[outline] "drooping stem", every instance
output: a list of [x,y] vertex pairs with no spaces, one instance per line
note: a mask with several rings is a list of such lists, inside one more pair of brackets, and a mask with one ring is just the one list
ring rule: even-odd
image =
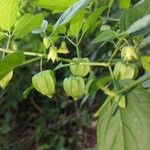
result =
[[[9,32],[7,44],[6,47],[6,49],[9,49],[11,41],[11,36]],[[3,52],[2,57],[3,59],[5,57],[5,53],[7,52]]]
[[[28,56],[39,57],[36,59],[41,60],[39,59],[43,58],[47,59],[47,55],[41,53],[29,52],[23,51],[24,54]],[[80,63],[86,65],[87,64],[91,66],[99,66],[108,67],[108,62],[82,62]],[[67,62],[69,63],[72,62],[72,59],[70,59],[58,57],[58,61]],[[12,53],[17,52],[13,50],[0,48],[0,51],[8,53]],[[112,65],[115,63],[110,64]]]
[[122,38],[120,39],[119,40],[115,46],[116,47],[110,58],[108,63],[110,75],[111,75],[112,81],[114,86],[115,92],[117,90],[117,86],[115,78],[111,67],[111,63],[114,57],[117,53],[119,51],[122,40]]
[[41,57],[38,57],[31,59],[24,62],[22,63],[24,64],[20,64],[22,65],[20,66],[25,65],[32,63],[41,59]]
[[140,84],[150,79],[150,75],[147,75],[147,76],[141,79],[135,81],[127,87],[124,88],[116,92],[116,94],[124,94],[128,92]]
[[77,57],[80,58],[81,58],[81,55],[79,47],[80,42],[78,38],[78,36],[76,36],[76,45],[75,45],[77,53]]
[[[40,53],[30,52],[23,52],[25,55],[30,56],[41,57],[46,58],[46,55]],[[12,53],[16,52],[16,51],[8,49],[0,48],[0,51],[7,53]]]

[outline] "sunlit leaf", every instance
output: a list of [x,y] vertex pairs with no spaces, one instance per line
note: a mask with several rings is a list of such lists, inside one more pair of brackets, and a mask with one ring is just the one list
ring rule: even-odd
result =
[[10,31],[11,27],[15,24],[17,18],[17,14],[19,10],[19,0],[2,0],[0,3],[0,27],[4,30]]

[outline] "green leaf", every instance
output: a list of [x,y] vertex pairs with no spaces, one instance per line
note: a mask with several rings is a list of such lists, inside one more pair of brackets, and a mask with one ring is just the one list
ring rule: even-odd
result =
[[98,79],[92,84],[89,92],[89,95],[93,95],[94,92],[96,92],[106,85],[111,79],[110,76],[105,76],[105,77]]
[[131,0],[120,0],[119,3],[119,8],[124,9],[128,9],[130,6]]
[[[150,79],[148,80],[147,80],[141,84],[144,88],[150,88]],[[150,77],[150,73],[145,73],[144,75],[139,78],[139,80],[141,80],[148,77],[149,75]]]
[[149,140],[150,138],[150,107],[150,97],[145,89],[140,86],[137,87],[125,96],[127,96],[126,102],[127,100],[127,105],[125,109],[119,107],[116,109],[114,109],[114,103],[107,105],[106,107],[100,114],[97,126],[97,150],[149,150],[150,144]]
[[91,14],[85,21],[82,28],[82,32],[84,33],[92,26],[97,22],[98,18],[100,18],[101,15],[107,7],[105,6],[104,6],[100,7],[100,8],[96,10],[92,13]]
[[112,7],[115,0],[109,0],[108,7],[110,9]]
[[33,30],[36,29],[40,28],[43,20],[44,18],[43,14],[31,15],[33,14],[24,14],[17,22],[15,25],[15,28],[13,34],[14,34],[16,38],[22,38]]
[[114,98],[115,100],[118,104],[118,106],[122,107],[120,108],[125,108],[126,106],[126,97],[124,95],[120,94],[118,96],[117,94]]
[[145,0],[143,3],[136,6],[130,9],[123,14],[120,19],[120,28],[122,32],[126,31],[133,23],[145,16],[149,14],[150,12],[150,2],[149,0]]
[[2,0],[0,3],[0,27],[4,30],[10,31],[11,27],[15,24],[17,18],[17,14],[19,10],[19,0]]
[[150,56],[143,56],[142,58],[141,56],[141,61],[142,65],[147,72],[150,72]]
[[53,28],[54,31],[60,26],[69,22],[79,11],[87,6],[92,0],[81,0],[77,2],[70,7],[63,13],[54,26],[54,30]]
[[95,43],[99,43],[105,41],[109,41],[117,37],[118,36],[116,32],[112,30],[108,30],[106,31],[100,32],[100,34],[94,39],[92,43],[95,44]]
[[74,36],[77,37],[83,24],[85,16],[85,10],[81,10],[78,14],[77,13],[75,17],[73,17],[73,19],[69,22],[71,22],[70,25],[69,30],[69,34],[70,36]]
[[3,59],[0,60],[0,80],[9,72],[15,68],[19,66],[25,61],[25,57],[23,53],[24,52],[15,52],[15,53],[8,55]]
[[134,23],[129,27],[127,31],[128,33],[129,34],[143,29],[149,26],[150,26],[150,15],[146,15],[148,16],[145,16]]
[[1,40],[6,36],[4,32],[0,32],[0,40]]
[[78,0],[37,0],[32,3],[35,7],[36,6],[43,8],[48,9],[52,11],[54,12],[52,13],[58,13],[62,12],[72,5],[72,4],[76,2]]

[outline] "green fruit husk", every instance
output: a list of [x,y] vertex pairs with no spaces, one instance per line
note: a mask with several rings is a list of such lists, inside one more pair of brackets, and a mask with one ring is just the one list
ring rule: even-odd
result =
[[134,64],[128,64],[122,61],[120,61],[116,63],[114,69],[113,73],[114,73],[115,78],[119,80],[128,79],[135,79],[137,77],[138,73],[138,69],[136,65]]
[[33,87],[39,92],[43,95],[48,96],[46,97],[52,98],[52,97],[55,92],[55,78],[54,74],[52,70],[48,70],[40,72],[39,73],[33,76],[32,81]]
[[67,95],[72,97],[76,102],[79,98],[80,97],[85,93],[85,83],[82,77],[78,76],[71,76],[69,77],[64,79],[63,83],[63,87]]
[[[74,61],[70,63],[70,70],[73,75],[80,76],[84,77],[85,76],[90,72],[90,65],[88,63],[89,63],[89,59],[87,58],[73,58],[72,60]],[[87,63],[88,64],[81,64],[83,63]]]

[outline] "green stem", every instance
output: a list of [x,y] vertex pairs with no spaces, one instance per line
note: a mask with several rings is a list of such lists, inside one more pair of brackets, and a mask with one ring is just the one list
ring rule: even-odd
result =
[[109,18],[105,18],[109,21],[119,22],[119,19],[113,18],[107,17]]
[[78,45],[76,45],[77,57],[80,58],[81,56],[80,55],[80,51]]
[[21,67],[23,65],[26,65],[39,60],[42,58],[39,57],[37,57],[26,61],[22,64],[21,63]]
[[[40,53],[28,52],[24,51],[23,53],[28,56],[29,56],[39,57],[39,61],[42,57],[43,58],[47,59],[47,55],[45,55]],[[82,63],[80,63],[85,65],[88,64],[91,66],[101,66],[108,67],[108,62],[88,62],[90,63],[86,62],[88,63],[84,62]],[[13,50],[0,48],[0,51],[8,53],[12,53],[17,52]],[[58,60],[64,62],[68,62],[68,63],[72,62],[72,59],[62,58],[58,57]]]
[[120,95],[118,94],[124,94],[130,91],[138,85],[150,79],[150,75],[149,75],[145,77],[136,81],[133,82],[135,83],[133,83],[127,87],[124,88],[116,92],[116,94]]
[[116,80],[115,79],[111,66],[109,64],[109,70],[113,83],[115,91],[117,90]]
[[[9,35],[8,34],[8,39],[6,47],[6,49],[9,49],[11,40],[11,36]],[[7,52],[3,52],[2,57],[3,59],[5,57],[5,53]]]
[[108,97],[107,99],[98,110],[93,116],[96,117],[98,117],[106,108],[112,99],[112,97]]
[[111,56],[109,60],[109,63],[111,63],[111,61],[112,61],[114,57],[120,49],[120,46],[123,39],[122,38],[120,39],[119,40],[115,46],[116,48]]
[[78,37],[76,37],[76,44],[75,48],[76,46],[77,56],[79,58],[81,58],[79,47],[79,44]]
[[66,35],[65,37],[69,42],[75,46],[77,45],[68,37]]
[[[38,57],[47,58],[46,55],[40,53],[30,52],[23,52],[25,55]],[[13,50],[0,48],[0,51],[7,53],[12,53],[17,52]]]
[[112,81],[114,86],[115,92],[117,90],[117,86],[115,78],[111,67],[111,63],[114,57],[117,53],[119,51],[121,42],[122,42],[122,38],[120,39],[119,40],[115,46],[116,48],[110,58],[108,63],[110,75],[111,75]]
[[72,59],[62,58],[58,57],[57,60],[64,62],[68,62],[68,63],[72,62]]
[[106,62],[107,63],[103,62],[82,62],[79,64],[84,65],[97,66],[99,66],[108,67],[108,63]]
[[43,69],[43,59],[41,57],[40,62],[40,71],[44,70]]
[[145,78],[141,79],[140,79],[136,81],[132,84],[125,88],[120,90],[113,95],[110,95],[108,98],[99,109],[94,115],[94,117],[98,117],[100,113],[102,113],[108,105],[112,99],[115,95],[124,94],[130,91],[137,86],[142,83],[150,79],[150,75],[146,76]]
[[56,71],[62,68],[68,67],[72,64],[62,64],[62,65],[57,67],[52,70],[55,71]]

